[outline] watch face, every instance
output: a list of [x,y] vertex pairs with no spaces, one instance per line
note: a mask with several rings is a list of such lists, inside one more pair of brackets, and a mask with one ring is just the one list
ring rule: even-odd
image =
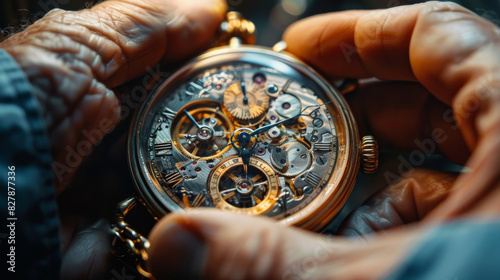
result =
[[243,214],[268,216],[284,224],[291,224],[318,230],[341,209],[352,188],[359,164],[359,149],[358,136],[352,117],[341,95],[311,69],[288,55],[256,47],[220,48],[204,54],[181,69],[162,84],[158,90],[145,101],[136,116],[129,138],[129,160],[139,194],[156,216],[193,207],[211,207]]

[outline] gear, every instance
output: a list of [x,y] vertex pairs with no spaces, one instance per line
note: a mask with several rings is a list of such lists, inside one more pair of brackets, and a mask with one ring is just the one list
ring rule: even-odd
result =
[[223,96],[223,110],[240,126],[254,126],[260,123],[264,120],[267,111],[269,107],[269,97],[266,92],[265,87],[253,84],[253,89],[244,94],[240,82],[235,82],[229,86]]
[[247,173],[245,174],[243,166],[243,161],[241,157],[235,156],[227,158],[219,163],[210,174],[208,183],[209,193],[216,207],[220,209],[240,213],[251,215],[260,215],[269,211],[275,204],[278,197],[280,185],[276,175],[271,167],[262,159],[251,156]]
[[[174,125],[171,133],[174,146],[185,156],[191,159],[199,159],[201,155],[205,155],[209,154],[209,156],[204,156],[203,159],[210,159],[215,158],[227,151],[230,147],[214,152],[221,147],[229,143],[231,135],[234,131],[234,127],[231,121],[219,110],[220,104],[213,101],[203,100],[203,102],[190,103],[181,110],[177,114],[173,121]],[[187,113],[195,119],[192,121]]]

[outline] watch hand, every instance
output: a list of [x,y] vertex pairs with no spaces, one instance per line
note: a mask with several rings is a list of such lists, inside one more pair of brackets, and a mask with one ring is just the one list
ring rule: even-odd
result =
[[[248,139],[243,144],[244,147],[250,140],[250,138],[258,134],[265,132],[274,127],[280,124],[301,116],[307,109],[319,107],[332,103],[334,101],[329,101],[323,104],[315,105],[311,105],[306,107],[300,112],[296,115],[285,119],[278,122],[261,127],[250,133],[247,133],[246,135]],[[207,154],[206,154],[195,160],[194,159],[181,167],[185,167],[195,162],[200,160],[228,147],[229,146],[241,141],[238,137],[237,139]],[[240,155],[244,161],[247,160],[249,161],[251,153],[249,149],[245,147],[241,150],[240,154],[246,151],[245,155]],[[190,117],[189,113],[186,110],[186,114]]]
[[192,115],[185,109],[184,108],[184,112],[191,121],[192,122],[196,125],[197,128],[200,128],[200,126]]
[[246,88],[244,80],[242,80],[240,84],[241,86],[242,92],[244,97],[243,99],[243,103],[246,105],[248,105],[248,99],[246,95]]
[[306,107],[297,114],[296,115],[282,120],[275,123],[269,124],[261,127],[255,130],[251,133],[250,132],[250,137],[263,133],[274,127],[283,123],[291,120],[303,115],[303,114],[307,109],[316,107],[320,107],[328,104],[333,102],[334,101],[329,101],[327,102],[322,104],[316,105],[311,105]]
[[265,186],[269,184],[269,183],[268,181],[264,181],[262,182],[256,183],[252,186],[256,187]]
[[245,176],[245,180],[248,181],[248,164],[243,163],[244,170]]
[[249,149],[245,146],[241,148],[240,157],[242,158],[244,171],[246,180],[248,181],[248,165],[250,161],[251,154],[250,149]]
[[246,95],[246,87],[242,71],[239,72],[240,80],[240,84],[244,99],[243,97],[243,103],[246,105],[248,105],[248,99]]
[[227,189],[223,191],[220,191],[220,194],[223,194],[231,192],[236,191],[236,188],[230,188],[232,189]]
[[179,138],[184,138],[188,139],[190,138],[194,138],[198,137],[196,135],[184,134],[179,134]]

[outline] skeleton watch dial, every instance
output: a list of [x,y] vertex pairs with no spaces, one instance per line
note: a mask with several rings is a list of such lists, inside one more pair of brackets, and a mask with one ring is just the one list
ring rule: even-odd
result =
[[129,157],[138,192],[154,214],[158,216],[192,207],[209,207],[250,215],[262,215],[274,218],[281,223],[296,225],[311,229],[320,229],[341,209],[352,188],[359,165],[360,145],[353,118],[341,95],[308,66],[288,55],[257,47],[220,48],[207,53],[183,67],[160,86],[144,103],[136,116],[129,140]]

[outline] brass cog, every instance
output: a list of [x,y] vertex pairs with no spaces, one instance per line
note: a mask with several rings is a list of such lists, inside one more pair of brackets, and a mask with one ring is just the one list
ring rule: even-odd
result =
[[260,123],[264,120],[267,111],[269,107],[269,97],[264,86],[255,86],[253,90],[247,92],[246,96],[248,100],[245,104],[244,99],[244,95],[239,82],[235,82],[226,89],[223,98],[223,110],[240,126],[254,126]]
[[273,208],[278,198],[280,187],[278,179],[271,166],[261,159],[256,157],[251,157],[247,174],[243,174],[243,161],[241,157],[233,156],[225,159],[218,164],[211,172],[208,182],[209,194],[217,208],[228,211],[250,215],[260,215],[265,213]]
[[210,153],[229,143],[231,135],[234,131],[234,127],[231,121],[219,108],[219,103],[215,102],[214,107],[197,107],[196,105],[202,104],[206,106],[206,100],[203,102],[198,102],[198,104],[189,104],[185,108],[196,120],[201,129],[199,128],[183,113],[184,109],[181,109],[173,121],[174,125],[171,132],[172,142],[176,149],[185,156],[193,160],[200,159],[200,155],[209,155],[202,158],[205,160],[216,158],[231,149],[231,145],[210,155]]

